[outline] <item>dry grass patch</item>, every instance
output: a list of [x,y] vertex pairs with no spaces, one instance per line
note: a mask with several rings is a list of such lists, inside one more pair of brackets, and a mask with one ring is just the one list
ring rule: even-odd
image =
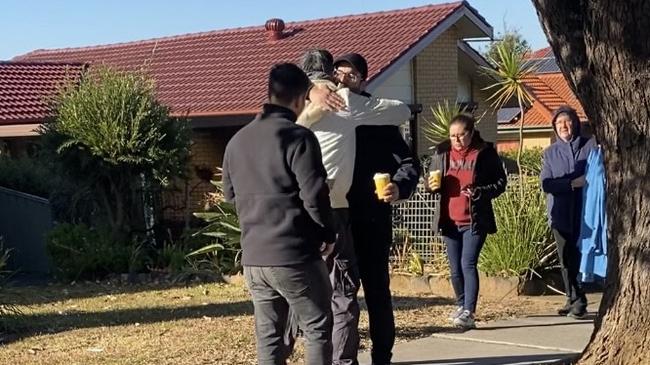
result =
[[[188,287],[146,286],[115,287],[92,284],[71,286],[53,286],[38,288],[3,288],[3,295],[22,310],[25,316],[22,320],[11,316],[3,318],[18,333],[0,335],[0,364],[84,364],[176,364],[255,364],[255,350],[253,308],[246,290],[242,285],[208,284]],[[429,295],[417,296],[395,293],[395,312],[399,343],[443,331],[449,331],[446,315],[453,307],[453,301]],[[538,300],[516,298],[502,301],[480,301],[479,320],[488,320],[548,310],[548,304]],[[363,310],[361,321],[362,351],[368,348],[367,329],[367,313]],[[292,359],[299,362],[304,352],[300,343]]]

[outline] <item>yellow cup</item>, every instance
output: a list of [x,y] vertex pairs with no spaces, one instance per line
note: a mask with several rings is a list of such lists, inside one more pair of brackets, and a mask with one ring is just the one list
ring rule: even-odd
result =
[[431,183],[431,188],[436,189],[440,188],[441,184],[442,174],[441,170],[434,170],[429,172],[429,179]]
[[383,199],[383,191],[385,188],[390,182],[390,174],[384,173],[377,173],[373,176],[374,184],[375,182],[376,193],[379,200]]

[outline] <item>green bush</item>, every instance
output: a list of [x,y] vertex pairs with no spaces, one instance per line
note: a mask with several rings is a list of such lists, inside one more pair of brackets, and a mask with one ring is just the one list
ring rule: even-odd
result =
[[9,259],[10,249],[5,249],[2,237],[0,237],[0,275],[4,274],[7,271],[5,271]]
[[0,186],[19,191],[40,197],[49,198],[59,182],[61,180],[48,165],[35,158],[24,157],[15,159],[8,157],[0,157]]
[[142,253],[142,246],[137,244],[125,244],[121,242],[114,242],[106,230],[89,228],[83,224],[73,224],[63,223],[54,228],[47,236],[47,250],[52,259],[58,275],[67,280],[88,279],[99,279],[110,273],[117,273],[136,272],[144,268],[144,260]]
[[481,271],[491,276],[518,276],[527,274],[539,268],[541,259],[548,254],[549,247],[553,243],[547,222],[545,196],[540,188],[537,176],[524,176],[523,183],[525,199],[520,199],[518,181],[510,182],[506,192],[493,201],[498,233],[488,236],[480,255],[479,264]]
[[54,122],[46,124],[42,131],[42,153],[55,161],[64,175],[81,191],[88,191],[88,196],[92,197],[103,222],[110,228],[109,235],[116,241],[131,241],[135,232],[147,230],[144,212],[153,202],[152,195],[171,180],[186,173],[189,154],[190,131],[187,121],[169,116],[169,108],[157,101],[154,82],[142,72],[123,72],[97,66],[86,73],[79,84],[67,85],[54,101],[57,113]]
[[[531,176],[539,176],[542,166],[543,149],[540,147],[536,147],[532,148],[527,148],[522,151],[521,164],[525,174]],[[516,161],[517,157],[517,153],[516,149],[511,151],[505,151],[499,153],[507,169],[508,173],[518,174]]]
[[188,254],[187,257],[193,267],[199,270],[210,270],[215,271],[221,274],[234,274],[242,270],[240,259],[241,253],[241,244],[240,240],[241,232],[238,219],[234,205],[223,201],[222,189],[220,183],[213,181],[212,184],[216,186],[217,192],[213,193],[209,209],[205,212],[194,213],[194,216],[203,220],[207,225],[194,234],[196,236],[206,236],[212,239],[211,243]]
[[160,270],[171,273],[177,273],[183,271],[188,266],[188,262],[186,258],[186,255],[188,251],[183,244],[178,244],[165,242],[161,248],[157,249],[152,253],[149,265],[152,270]]

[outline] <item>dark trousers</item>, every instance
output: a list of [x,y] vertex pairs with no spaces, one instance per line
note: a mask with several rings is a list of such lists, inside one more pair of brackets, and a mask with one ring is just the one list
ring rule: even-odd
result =
[[389,267],[389,255],[392,238],[392,231],[390,217],[384,220],[373,220],[352,220],[352,230],[361,280],[369,317],[369,332],[372,345],[371,354],[372,364],[389,364],[392,356],[392,350],[395,338],[395,325],[390,288]]
[[244,274],[254,305],[255,326],[257,346],[258,364],[275,365],[285,364],[292,350],[286,340],[287,329],[290,308],[302,331],[306,340],[306,364],[332,364],[332,352],[331,333],[332,329],[331,296],[332,290],[325,263],[321,259],[317,261],[288,267],[264,267],[244,266]]
[[486,234],[474,234],[468,225],[460,227],[452,227],[443,231],[443,239],[446,245],[450,268],[452,285],[456,296],[458,306],[473,313],[476,311],[477,302],[479,290],[479,279],[477,267],[478,258],[486,238]]
[[[359,273],[354,249],[348,209],[333,209],[333,216],[337,237],[334,252],[327,258],[326,263],[332,288],[331,305],[333,318],[332,339],[332,365],[358,365],[357,355],[360,342],[358,328],[360,309],[357,296],[360,285]],[[285,343],[288,349],[293,347],[300,326],[293,312],[290,317]]]
[[348,209],[333,209],[334,226],[338,234],[334,253],[327,261],[330,280],[333,290],[332,300],[333,328],[332,332],[333,360],[333,365],[358,365],[357,357],[359,345],[359,338],[358,327],[360,311],[357,295],[360,284],[356,257],[354,249]]
[[579,267],[581,259],[581,254],[577,244],[577,238],[571,234],[553,229],[553,234],[556,242],[563,281],[564,283],[567,300],[576,311],[581,312],[587,309],[587,299],[579,284],[578,278],[579,272]]

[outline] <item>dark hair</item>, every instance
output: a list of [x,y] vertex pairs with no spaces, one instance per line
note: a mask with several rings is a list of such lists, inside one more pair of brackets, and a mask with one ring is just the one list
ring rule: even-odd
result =
[[566,114],[570,119],[574,125],[579,124],[580,120],[576,110],[573,108],[567,105],[563,105],[554,111],[552,117],[551,122],[554,127],[555,122],[560,115],[562,114]]
[[368,65],[366,59],[361,55],[357,53],[347,53],[337,58],[334,62],[335,67],[341,63],[346,62],[350,64],[358,72],[359,72],[363,80],[366,80],[368,76]]
[[465,114],[458,114],[452,118],[450,122],[450,126],[454,124],[461,124],[463,125],[465,130],[471,132],[475,130],[475,128],[476,120],[472,116]]
[[314,72],[321,72],[330,75],[333,73],[334,69],[333,62],[333,58],[332,54],[328,51],[323,49],[313,49],[306,52],[302,57],[301,63],[303,71],[307,73]]
[[281,63],[273,66],[270,70],[268,84],[268,95],[269,99],[273,97],[279,101],[288,104],[299,98],[304,97],[310,86],[311,82],[306,75],[297,65],[290,63]]

